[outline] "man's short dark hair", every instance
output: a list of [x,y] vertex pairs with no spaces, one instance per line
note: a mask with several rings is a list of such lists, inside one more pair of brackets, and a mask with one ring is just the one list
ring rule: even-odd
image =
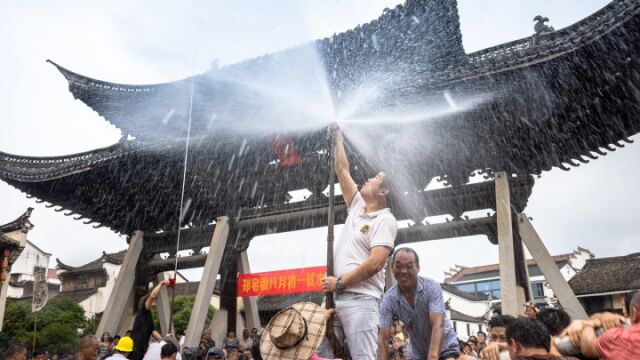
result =
[[497,327],[507,327],[511,324],[517,319],[512,316],[508,315],[497,315],[495,316],[489,320],[488,325],[490,328]]
[[514,340],[525,348],[534,349],[539,349],[543,348],[548,352],[550,349],[550,334],[545,325],[540,321],[530,318],[519,318],[507,326],[506,331],[506,337],[508,341]]
[[20,353],[26,351],[27,349],[25,345],[21,343],[13,343],[11,344],[10,344],[6,351],[6,358],[10,358],[16,356]]
[[419,267],[419,257],[416,251],[408,247],[403,247],[396,249],[392,256],[392,264],[395,264],[396,257],[399,252],[408,252],[414,255],[416,266]]
[[535,317],[538,321],[542,322],[547,328],[549,332],[552,336],[556,336],[560,334],[571,322],[571,318],[564,310],[549,308],[545,308],[537,313]]
[[178,351],[177,347],[171,342],[168,342],[162,346],[161,351],[161,359],[168,358],[170,358],[172,355],[177,353]]
[[487,334],[483,331],[481,330],[477,332],[477,335],[480,335],[481,334],[485,336],[486,338]]

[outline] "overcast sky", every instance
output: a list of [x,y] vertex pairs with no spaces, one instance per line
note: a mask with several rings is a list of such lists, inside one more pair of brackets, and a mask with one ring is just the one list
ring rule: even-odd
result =
[[[330,1],[172,1],[5,1],[0,2],[0,39],[3,49],[0,59],[0,151],[15,154],[41,156],[70,154],[113,144],[121,133],[69,93],[65,79],[44,60],[51,59],[78,73],[107,81],[136,84],[172,81],[206,71],[213,61],[228,64],[330,35],[378,17],[384,8],[394,6],[399,2],[390,0]],[[637,185],[640,172],[640,145],[634,144],[566,173],[556,168],[538,179],[526,210],[552,254],[570,252],[578,246],[589,248],[599,257],[625,254],[640,251],[640,228],[637,224],[640,211],[640,190]],[[569,25],[602,8],[608,2],[603,0],[500,0],[460,0],[458,4],[465,50],[469,52],[531,35],[533,31],[533,17],[539,14],[549,17],[556,30]],[[123,238],[105,229],[96,229],[46,208],[5,183],[0,181],[0,223],[10,222],[30,206],[35,208],[31,221],[36,225],[29,235],[31,241],[52,255],[52,267],[57,257],[69,264],[80,265],[98,257],[102,251],[117,251],[127,246]],[[317,229],[255,239],[249,250],[253,271],[262,271],[324,264],[325,230]],[[442,281],[442,273],[454,264],[475,265],[497,262],[498,249],[481,236],[417,244],[413,246],[422,256],[422,274]]]

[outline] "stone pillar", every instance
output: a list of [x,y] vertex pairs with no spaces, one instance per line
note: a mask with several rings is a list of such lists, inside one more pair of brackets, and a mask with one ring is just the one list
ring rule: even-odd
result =
[[[158,312],[158,316],[161,330],[161,335],[165,335],[168,333],[176,334],[173,328],[173,323],[171,329],[169,329],[170,318],[171,314],[171,291],[168,290],[166,286],[161,287],[159,295],[156,301],[156,307]],[[164,272],[157,274],[157,279],[154,283],[154,285],[158,284],[159,282],[164,281],[167,277]]]
[[218,344],[222,344],[223,339],[227,336],[227,326],[226,321],[227,323],[228,314],[225,309],[220,308],[215,312],[212,320],[210,326],[212,339]]
[[[227,312],[227,332],[232,331],[236,332],[237,324],[237,306],[238,302],[237,293],[237,283],[238,263],[236,254],[233,253],[229,256],[236,258],[236,261],[232,261],[228,269],[226,269],[226,279],[221,279],[222,286],[220,300],[221,309],[225,309]],[[227,250],[232,252],[232,248]]]
[[516,282],[517,302],[518,306],[521,306],[529,300],[533,300],[529,275],[524,248],[519,232],[518,222],[516,213],[512,213],[512,232],[513,236],[515,268]]
[[[256,327],[254,328],[260,329],[260,322],[256,297],[243,297],[243,303],[245,314],[246,322],[245,327],[250,329]],[[239,256],[238,267],[239,273],[244,274],[251,273],[249,261],[247,252],[243,251]]]
[[497,229],[499,252],[499,266],[501,295],[502,313],[506,315],[518,316],[518,300],[516,284],[514,248],[512,221],[512,215],[510,199],[510,190],[508,180],[508,176],[506,172],[497,172],[495,176],[496,200],[496,213]]
[[6,280],[2,283],[2,286],[0,292],[0,331],[2,331],[6,305],[8,289],[9,287],[9,275]]
[[126,305],[130,296],[133,295],[136,271],[136,266],[142,250],[143,244],[143,231],[135,231],[130,240],[128,249],[120,269],[99,325],[97,329],[97,334],[101,334],[106,331],[113,334],[117,332],[122,317],[125,312],[129,310]]
[[525,213],[518,215],[520,235],[523,241],[536,261],[538,266],[544,275],[551,288],[565,311],[570,315],[572,319],[588,319],[588,316],[564,277],[531,223]]
[[[118,330],[116,334],[123,336],[127,331],[132,329],[133,322],[135,318],[134,307],[135,292],[133,291],[126,297],[125,306],[125,310],[121,315],[119,321]],[[98,333],[97,336],[100,336],[100,333]]]
[[223,216],[217,219],[208,254],[205,264],[202,276],[191,315],[185,341],[184,346],[197,347],[205,322],[208,309],[221,263],[229,232],[229,217]]

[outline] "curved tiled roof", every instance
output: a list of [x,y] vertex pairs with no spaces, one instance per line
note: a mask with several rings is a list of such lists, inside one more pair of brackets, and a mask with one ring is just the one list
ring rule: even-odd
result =
[[122,263],[126,254],[127,250],[123,250],[118,252],[113,253],[109,253],[103,252],[102,256],[92,261],[87,263],[80,266],[71,266],[63,263],[60,259],[56,258],[57,266],[58,269],[65,270],[65,272],[61,273],[60,276],[65,276],[65,274],[70,274],[80,272],[99,271],[103,271],[103,264],[106,262],[117,265],[123,264]]
[[583,268],[573,277],[569,280],[569,284],[576,295],[584,295],[623,291],[636,290],[640,289],[640,253],[634,253],[625,256],[621,256],[604,258],[597,258],[588,260]]
[[454,321],[462,321],[472,323],[485,323],[486,321],[487,320],[482,317],[474,317],[455,310],[454,309],[450,309],[451,320]]
[[[388,124],[388,134],[411,125],[413,131],[428,134],[430,140],[415,144],[405,191],[422,191],[434,177],[456,187],[467,182],[470,174],[479,170],[490,177],[497,170],[525,177],[558,167],[567,170],[622,147],[640,128],[640,104],[637,86],[640,81],[640,8],[639,1],[616,0],[591,16],[567,28],[535,36],[465,55],[461,46],[458,16],[455,1],[411,0],[404,5],[385,12],[377,21],[314,43],[329,66],[337,75],[331,86],[339,91],[360,75],[349,71],[368,71],[368,59],[391,70],[407,70],[389,96],[403,105],[408,101],[427,103],[443,99],[443,90],[461,98],[471,93],[489,93],[491,98],[474,109],[419,125]],[[71,93],[135,139],[106,148],[64,157],[39,158],[0,154],[0,177],[9,184],[72,215],[97,217],[85,219],[127,234],[136,229],[153,231],[173,229],[178,213],[185,143],[175,135],[184,133],[182,121],[161,122],[167,116],[186,118],[185,98],[191,79],[165,84],[137,86],[100,82],[60,68],[69,83]],[[245,137],[220,130],[196,137],[191,143],[185,196],[194,200],[189,214],[197,227],[209,224],[219,215],[237,216],[240,209],[261,209],[286,204],[291,190],[308,189],[318,198],[326,187],[328,167],[327,138],[323,131],[291,135],[291,146],[301,155],[302,163],[287,167],[279,166],[270,141],[260,137]],[[302,46],[219,69],[192,79],[203,90],[194,96],[193,134],[202,134],[216,113],[216,121],[232,121],[243,116],[256,123],[256,111],[251,102],[253,95],[211,79],[218,72],[250,72],[265,66],[278,66],[286,56],[299,56]],[[348,143],[356,180],[365,179],[374,167]],[[380,140],[383,154],[395,143],[392,136]],[[433,50],[433,54],[422,54],[423,49]]]

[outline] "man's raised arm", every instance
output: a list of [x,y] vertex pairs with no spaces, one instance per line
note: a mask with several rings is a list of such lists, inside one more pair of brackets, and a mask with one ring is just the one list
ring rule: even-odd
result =
[[170,282],[168,280],[164,280],[160,282],[159,282],[152,290],[150,294],[145,303],[146,310],[150,310],[154,302],[159,295],[162,285],[166,285]]
[[344,146],[344,139],[339,127],[336,123],[328,127],[328,131],[334,135],[336,152],[335,163],[336,174],[338,178],[341,189],[342,195],[347,206],[350,207],[352,201],[357,191],[357,186],[350,174],[349,164]]

